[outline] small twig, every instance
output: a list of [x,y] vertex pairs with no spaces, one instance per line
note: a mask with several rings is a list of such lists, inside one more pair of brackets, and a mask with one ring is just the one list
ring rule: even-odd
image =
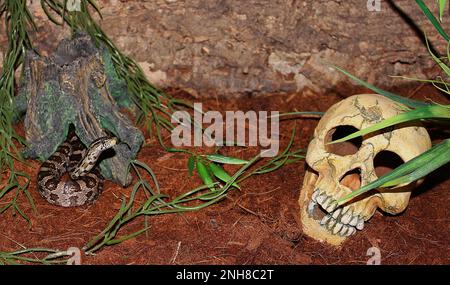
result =
[[170,264],[175,264],[175,261],[179,253],[179,252],[181,245],[181,241],[178,242],[178,243],[175,251],[172,258],[171,259]]

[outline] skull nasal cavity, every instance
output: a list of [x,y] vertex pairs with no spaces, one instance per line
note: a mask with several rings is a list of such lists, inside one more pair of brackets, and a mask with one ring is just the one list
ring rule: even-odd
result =
[[389,151],[381,151],[375,156],[374,161],[374,166],[377,177],[380,177],[390,172],[405,162],[400,158],[400,156],[393,152]]
[[359,168],[346,172],[345,175],[341,178],[340,183],[340,184],[349,188],[354,191],[354,190],[358,190],[361,186],[361,171]]
[[330,130],[327,134],[325,140],[325,147],[327,152],[342,156],[355,154],[361,146],[362,142],[362,138],[358,137],[348,141],[332,144],[327,144],[333,141],[340,139],[357,131],[359,131],[358,129],[352,126],[346,125],[338,126]]

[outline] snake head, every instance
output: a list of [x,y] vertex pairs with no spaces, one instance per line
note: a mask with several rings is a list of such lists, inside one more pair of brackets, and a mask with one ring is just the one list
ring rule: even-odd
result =
[[119,139],[117,137],[105,136],[106,137],[101,137],[93,141],[88,148],[89,151],[92,151],[91,150],[96,153],[100,153],[105,150],[110,148],[118,144],[119,143]]
[[114,145],[125,144],[131,151],[131,146],[126,142],[120,140],[116,135],[116,134],[111,131],[107,129],[102,130],[105,132],[106,132],[107,135],[96,140],[96,141],[101,140],[116,139],[115,143],[112,145],[110,147]]
[[70,173],[71,179],[77,179],[81,176],[89,172],[94,167],[102,152],[116,145],[119,141],[117,137],[113,137],[105,136],[107,137],[102,137],[95,140],[90,144],[82,160],[78,164],[76,168]]
[[108,130],[104,130],[107,134],[108,135],[99,139],[99,140],[103,139],[107,140],[105,139],[111,138],[109,139],[115,138],[116,140],[115,145],[123,144],[127,146],[129,150],[131,150],[131,146],[127,143],[128,142],[122,141],[110,131]]

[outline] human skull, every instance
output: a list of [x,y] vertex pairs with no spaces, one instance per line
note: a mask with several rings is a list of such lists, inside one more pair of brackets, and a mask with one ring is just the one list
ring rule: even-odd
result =
[[[304,233],[318,240],[327,242],[332,245],[338,246],[348,237],[352,235],[358,230],[363,230],[365,222],[373,216],[377,208],[390,214],[397,214],[403,211],[407,207],[412,189],[421,182],[411,183],[407,185],[402,185],[392,189],[386,188],[375,189],[351,200],[340,207],[336,201],[372,181],[401,164],[419,155],[431,147],[431,142],[427,131],[416,123],[412,125],[401,125],[364,136],[356,144],[354,141],[335,144],[328,143],[358,130],[368,127],[405,111],[405,107],[383,96],[371,94],[364,94],[349,97],[331,107],[321,119],[314,133],[314,137],[308,146],[306,161],[308,165],[300,194],[299,200],[301,221]],[[397,161],[397,165],[391,164]]]

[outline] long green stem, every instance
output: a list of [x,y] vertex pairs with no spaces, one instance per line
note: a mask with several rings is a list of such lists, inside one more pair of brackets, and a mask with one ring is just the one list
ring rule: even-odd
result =
[[[21,209],[17,203],[17,199],[20,194],[24,193],[35,211],[34,203],[28,191],[28,185],[30,180],[29,176],[16,170],[15,161],[25,163],[25,162],[16,144],[25,145],[24,141],[16,132],[12,125],[14,116],[15,79],[14,75],[16,70],[24,60],[25,50],[33,48],[28,32],[27,27],[35,27],[31,14],[27,8],[26,4],[27,0],[5,0],[0,5],[0,16],[5,17],[6,26],[8,37],[8,48],[3,63],[3,69],[0,79],[0,173],[7,172],[9,177],[4,187],[0,191],[0,198],[4,196],[9,192],[16,191],[11,201],[4,208],[0,209],[0,213],[10,208],[17,212],[29,222],[31,222]],[[4,183],[3,182],[0,175],[0,184]]]

